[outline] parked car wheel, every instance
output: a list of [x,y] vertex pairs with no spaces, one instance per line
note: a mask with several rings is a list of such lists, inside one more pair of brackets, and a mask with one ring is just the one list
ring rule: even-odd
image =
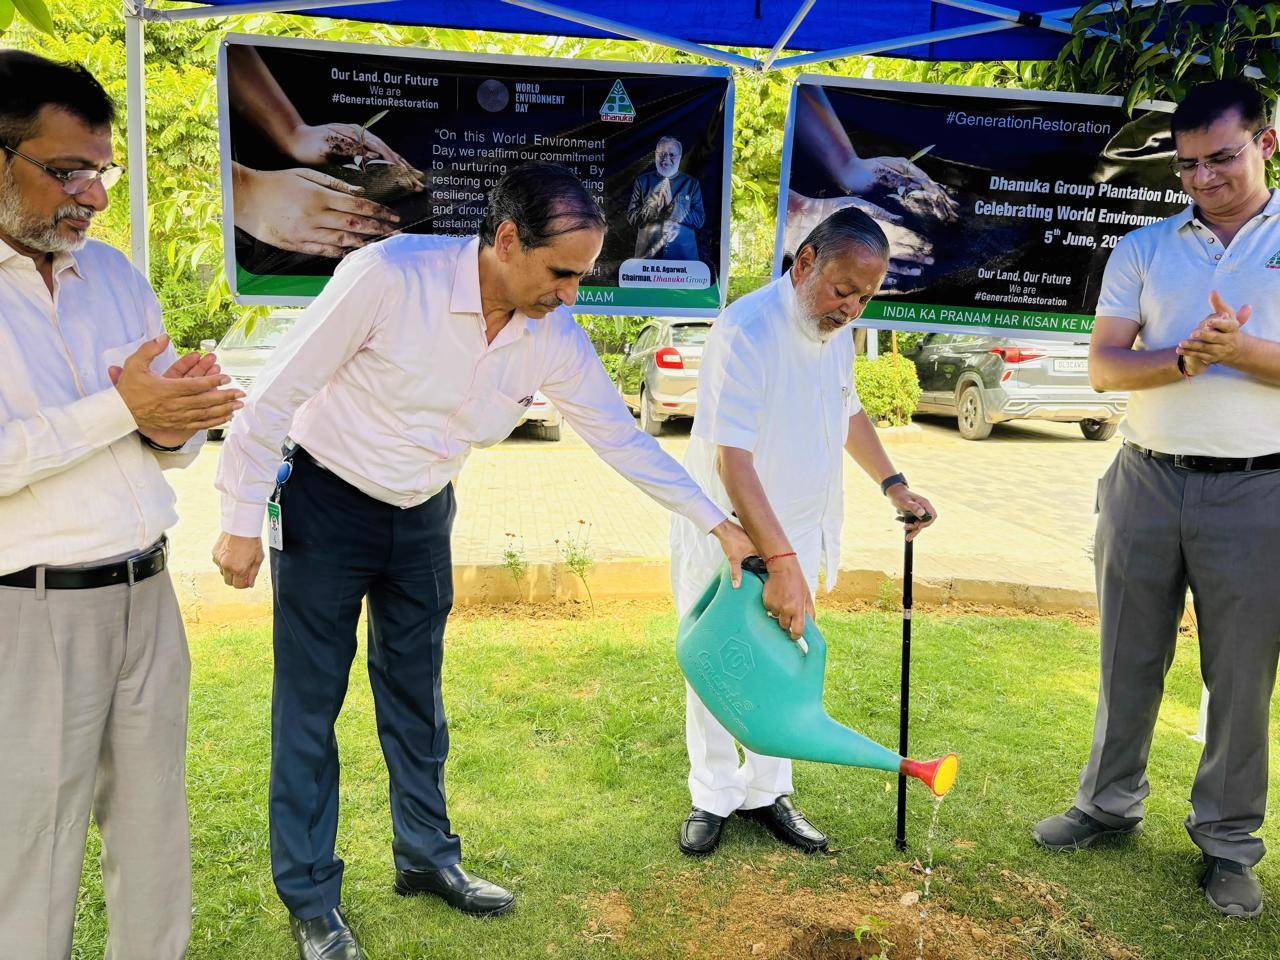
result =
[[962,389],[957,404],[957,419],[959,432],[963,438],[976,441],[986,439],[992,431],[993,425],[987,420],[980,389],[975,384],[970,384]]
[[561,438],[561,427],[560,423],[554,424],[543,423],[539,428],[540,438],[546,441],[559,441]]
[[640,428],[647,434],[655,437],[661,435],[663,428],[663,421],[657,418],[653,413],[651,401],[646,391],[641,390],[639,403],[640,409]]
[[1104,441],[1113,437],[1117,429],[1118,424],[1091,419],[1086,419],[1079,422],[1079,426],[1085,439],[1096,441]]

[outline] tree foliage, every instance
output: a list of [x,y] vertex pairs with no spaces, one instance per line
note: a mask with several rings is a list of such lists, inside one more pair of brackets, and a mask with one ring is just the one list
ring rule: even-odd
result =
[[35,29],[52,34],[55,28],[52,16],[44,0],[0,0],[0,37],[6,33],[15,20],[23,21]]

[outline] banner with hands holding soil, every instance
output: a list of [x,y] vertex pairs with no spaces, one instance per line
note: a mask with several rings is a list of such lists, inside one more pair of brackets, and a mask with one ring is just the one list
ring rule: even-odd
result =
[[840,208],[856,205],[877,220],[891,243],[891,262],[881,290],[858,321],[860,325],[895,329],[1082,340],[1090,333],[1103,267],[1116,242],[1132,228],[1157,221],[1189,202],[1166,166],[1173,153],[1166,104],[1141,103],[1131,117],[1115,97],[883,82],[805,75],[795,84],[784,145],[774,274],[788,267],[800,243],[817,224]]
[[508,169],[530,161],[559,163],[574,172],[599,199],[610,223],[603,252],[579,289],[578,305],[595,313],[715,315],[725,299],[732,79],[728,68],[480,56],[230,34],[221,48],[219,76],[227,270],[239,302],[304,305],[320,292],[343,256],[398,232],[475,235],[490,189]]

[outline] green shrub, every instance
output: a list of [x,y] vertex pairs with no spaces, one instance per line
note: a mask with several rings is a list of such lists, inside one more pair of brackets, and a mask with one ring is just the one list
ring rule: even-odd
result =
[[[927,334],[922,332],[912,331],[897,331],[897,338],[899,353],[907,353],[922,341]],[[878,339],[879,353],[883,355],[892,352],[892,332],[888,330],[878,330]]]
[[910,423],[911,416],[917,408],[921,392],[914,364],[903,356],[883,355],[873,361],[859,356],[855,362],[855,385],[863,407],[873,422],[886,421],[891,425],[904,425]]
[[211,309],[206,298],[208,284],[189,274],[170,275],[163,283],[154,284],[161,303],[164,324],[177,349],[184,351],[196,348],[203,339],[220,340],[235,320],[235,316],[229,306],[231,301],[226,301],[217,307]]
[[619,367],[624,358],[624,354],[620,353],[601,353],[600,359],[611,380],[617,383],[619,372]]

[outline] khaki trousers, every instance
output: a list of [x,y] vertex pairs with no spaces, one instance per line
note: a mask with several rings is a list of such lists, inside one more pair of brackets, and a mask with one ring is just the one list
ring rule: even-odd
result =
[[69,957],[90,812],[102,832],[102,870],[110,933],[106,953],[108,960],[177,960],[185,955],[191,927],[190,850],[184,772],[190,663],[182,620],[168,571],[138,583],[83,590],[0,589],[0,956],[38,960],[64,960]]

